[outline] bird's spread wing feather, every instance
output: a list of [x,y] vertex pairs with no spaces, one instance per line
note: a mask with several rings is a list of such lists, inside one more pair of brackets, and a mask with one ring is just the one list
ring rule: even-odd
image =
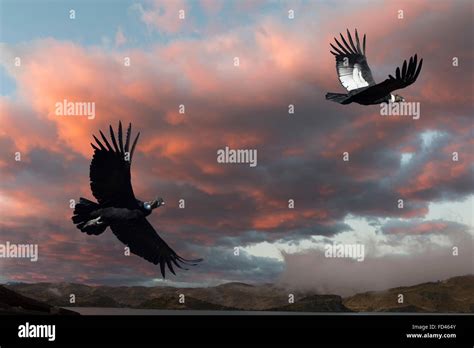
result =
[[97,144],[90,143],[94,149],[94,153],[90,167],[90,184],[93,195],[101,205],[127,208],[133,209],[137,207],[137,203],[133,191],[131,181],[131,172],[130,170],[133,153],[138,139],[139,132],[129,154],[129,149],[131,130],[131,123],[128,128],[125,148],[123,144],[121,123],[119,123],[118,144],[116,140],[113,128],[110,125],[110,133],[111,145],[106,136],[100,130],[100,133],[103,143],[95,136],[93,136]]
[[339,79],[343,87],[345,87],[349,92],[361,88],[375,85],[370,68],[368,65],[365,53],[366,36],[364,34],[362,49],[361,47],[357,29],[355,32],[355,45],[349,30],[347,30],[348,43],[342,34],[340,34],[342,45],[335,37],[334,39],[337,46],[330,44],[333,50],[331,53],[336,57],[336,68]]
[[175,275],[174,266],[184,269],[187,266],[192,266],[201,261],[203,259],[189,260],[185,259],[176,254],[158,234],[145,217],[133,220],[128,223],[112,224],[111,229],[120,241],[129,247],[131,252],[139,256],[156,265],[160,266],[161,274],[165,277],[166,266]]
[[376,89],[380,91],[379,95],[389,95],[392,91],[404,88],[414,83],[418,77],[421,71],[423,60],[422,58],[418,64],[418,58],[416,53],[412,58],[411,56],[407,65],[406,59],[404,62],[401,70],[397,66],[395,77],[391,75],[384,81],[366,90],[368,92],[372,89]]

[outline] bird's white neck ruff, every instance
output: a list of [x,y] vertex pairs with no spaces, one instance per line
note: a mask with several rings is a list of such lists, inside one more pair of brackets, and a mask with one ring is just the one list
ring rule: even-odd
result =
[[393,102],[391,103],[395,102],[395,96],[392,94],[390,94],[390,102]]

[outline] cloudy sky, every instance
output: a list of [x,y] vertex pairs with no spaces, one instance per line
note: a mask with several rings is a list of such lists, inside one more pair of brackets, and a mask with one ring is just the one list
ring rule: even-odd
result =
[[[39,261],[0,259],[0,281],[62,281],[117,285],[210,285],[230,281],[253,283],[274,282],[289,286],[343,294],[448,278],[473,272],[473,221],[474,173],[472,36],[473,7],[470,1],[256,1],[168,1],[42,1],[0,1],[0,65],[0,242],[39,244]],[[109,231],[99,237],[83,235],[71,222],[70,200],[91,196],[88,179],[92,134],[122,120],[141,132],[131,173],[136,196],[146,201],[160,194],[168,204],[151,215],[152,223],[175,250],[184,257],[202,257],[206,260],[194,269],[162,282],[157,268],[137,256],[124,257],[123,246]],[[329,52],[329,42],[348,27],[367,34],[367,55],[375,80],[381,82],[415,52],[425,60],[418,82],[400,92],[408,101],[420,102],[421,118],[380,116],[380,106],[341,105],[324,100],[325,92],[343,92],[335,73],[334,57]],[[224,147],[258,149],[258,166],[217,164],[216,151]],[[365,261],[324,258],[324,245],[336,243],[365,245]],[[64,100],[96,103],[96,118],[55,115],[55,104]],[[288,114],[288,104],[294,104],[295,114]],[[288,199],[294,199],[295,209],[288,209]],[[186,201],[185,209],[178,208],[180,198]],[[403,210],[397,207],[398,199],[404,199]],[[185,115],[179,113],[179,104],[185,105]],[[350,161],[343,161],[342,153],[348,152]],[[294,10],[294,19],[288,19],[288,10]],[[15,152],[20,152],[22,161],[15,161]],[[458,152],[458,161],[453,161],[453,152]],[[186,19],[177,17],[182,9]],[[241,255],[233,255],[237,246]]]

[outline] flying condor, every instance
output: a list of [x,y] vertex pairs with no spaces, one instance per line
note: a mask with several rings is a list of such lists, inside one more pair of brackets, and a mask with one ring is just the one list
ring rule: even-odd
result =
[[135,198],[131,182],[131,164],[134,152],[140,133],[138,133],[130,148],[131,132],[131,124],[129,124],[126,135],[125,144],[123,142],[122,125],[119,121],[118,132],[118,144],[112,126],[109,127],[112,146],[104,134],[100,131],[103,143],[93,135],[97,145],[91,143],[94,152],[90,167],[90,185],[92,193],[99,203],[96,203],[81,197],[75,207],[72,219],[77,228],[90,235],[98,235],[102,233],[109,227],[118,239],[130,248],[131,252],[160,267],[161,273],[164,279],[166,266],[175,275],[174,267],[185,269],[185,265],[195,265],[203,259],[188,260],[181,257],[174,251],[167,244],[157,233],[146,217],[151,214],[153,210],[165,204],[162,198],[144,202]]
[[361,48],[359,36],[355,29],[355,44],[348,29],[347,34],[348,42],[341,33],[342,44],[335,37],[334,39],[337,46],[330,44],[333,50],[331,53],[336,57],[336,69],[340,82],[347,90],[348,94],[332,93],[326,93],[326,99],[343,104],[348,104],[354,102],[364,105],[368,105],[392,102],[402,102],[406,100],[399,95],[390,93],[396,90],[404,88],[414,83],[418,77],[422,68],[423,58],[418,64],[418,59],[417,54],[410,58],[408,64],[405,60],[401,69],[397,66],[395,77],[391,75],[384,81],[377,84],[374,80],[366,58],[366,36],[364,33],[362,48]]

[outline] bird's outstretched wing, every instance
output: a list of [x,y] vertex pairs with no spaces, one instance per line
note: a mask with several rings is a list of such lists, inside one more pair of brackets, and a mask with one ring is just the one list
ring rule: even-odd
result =
[[186,270],[185,266],[194,266],[203,259],[189,260],[185,259],[176,254],[168,245],[157,233],[147,219],[143,218],[135,219],[129,223],[112,224],[111,229],[120,241],[129,247],[131,252],[139,256],[156,265],[159,264],[163,279],[165,276],[166,265],[170,271],[175,274],[173,266]]
[[395,77],[391,75],[384,81],[366,90],[368,92],[372,89],[376,89],[380,91],[379,95],[387,95],[393,91],[404,88],[414,83],[418,77],[421,71],[423,60],[422,58],[418,64],[417,53],[412,57],[410,57],[408,65],[406,59],[404,62],[401,70],[397,66]]
[[336,69],[340,82],[349,92],[360,88],[375,85],[373,77],[365,55],[366,37],[364,33],[362,48],[361,47],[357,30],[355,30],[355,45],[349,30],[347,30],[348,43],[342,34],[339,34],[343,43],[342,45],[335,37],[334,39],[338,47],[331,44],[330,45],[334,51],[329,51],[336,57]]
[[100,131],[101,136],[104,144],[95,136],[93,136],[98,145],[91,143],[94,149],[94,153],[90,167],[90,184],[92,193],[101,205],[106,206],[112,206],[120,208],[128,208],[133,209],[138,207],[132,188],[130,168],[134,150],[140,134],[138,133],[129,152],[131,131],[131,123],[127,130],[125,145],[123,144],[122,125],[119,121],[118,134],[118,145],[112,126],[109,127],[111,140],[114,147],[112,147],[104,134]]

